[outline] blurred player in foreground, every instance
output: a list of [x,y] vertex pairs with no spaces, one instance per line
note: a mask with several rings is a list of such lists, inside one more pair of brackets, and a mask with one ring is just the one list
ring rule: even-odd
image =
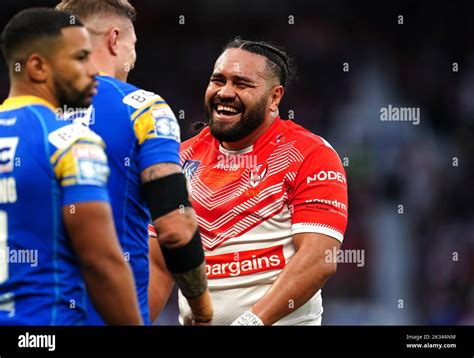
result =
[[[238,38],[228,44],[216,62],[205,96],[205,108],[209,123],[197,136],[185,142],[181,149],[181,160],[184,171],[192,187],[192,202],[197,214],[206,256],[206,269],[215,310],[214,324],[229,325],[321,325],[322,309],[321,289],[329,277],[336,273],[336,261],[326,259],[328,253],[339,249],[347,223],[347,192],[345,172],[337,154],[327,141],[291,121],[280,119],[278,106],[293,75],[292,64],[286,53],[266,42],[245,41]],[[186,324],[189,316],[189,308],[180,293],[180,320]],[[160,309],[171,288],[169,283],[168,290],[152,299]],[[151,283],[158,285],[152,276]]]
[[[98,78],[98,93],[93,102],[94,117],[90,124],[91,128],[104,138],[111,171],[108,185],[116,227],[123,250],[133,269],[142,315],[145,322],[150,323],[148,304],[149,262],[149,250],[161,255],[159,246],[161,244],[164,261],[193,309],[194,322],[210,322],[213,313],[205,274],[204,255],[195,214],[188,197],[185,178],[182,172],[179,155],[180,139],[180,128],[172,111],[163,99],[155,93],[142,90],[125,82],[129,71],[133,69],[136,58],[135,49],[136,39],[133,22],[136,16],[136,11],[127,0],[64,0],[55,8],[75,14],[84,22],[92,37],[93,52],[91,58],[102,73]],[[147,227],[150,220],[149,208],[155,226],[160,234],[158,240],[151,240],[149,249]],[[87,324],[101,324],[99,317],[91,310]]]
[[90,61],[91,45],[87,30],[70,15],[49,9],[38,8],[22,11],[10,20],[2,34],[3,50],[9,70],[11,85],[9,97],[0,108],[0,325],[75,325],[83,323],[86,315],[84,279],[94,304],[106,322],[112,324],[142,324],[137,302],[132,273],[122,254],[116,234],[106,186],[109,169],[101,138],[86,127],[65,121],[58,113],[58,107],[82,108],[89,106],[96,91],[96,68]]

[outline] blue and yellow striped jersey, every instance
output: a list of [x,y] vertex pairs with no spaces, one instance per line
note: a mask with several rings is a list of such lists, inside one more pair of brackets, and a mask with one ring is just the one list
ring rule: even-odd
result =
[[86,312],[86,292],[77,257],[74,253],[63,223],[61,211],[63,206],[69,206],[69,210],[74,210],[74,204],[90,201],[109,201],[106,187],[109,171],[102,139],[85,126],[65,121],[49,103],[37,97],[22,96],[7,99],[0,108],[0,325],[74,325],[84,323]]
[[[98,84],[98,94],[94,97],[91,115],[87,119],[91,128],[103,138],[106,144],[106,151],[111,170],[108,185],[116,228],[125,257],[131,265],[134,275],[142,315],[145,323],[149,323],[148,296],[149,264],[148,257],[148,235],[147,226],[150,220],[149,212],[141,188],[140,173],[149,166],[166,162],[179,164],[180,130],[178,123],[171,109],[161,97],[152,92],[145,91],[106,75],[97,76]],[[94,325],[103,324],[89,303],[89,312],[87,324]]]

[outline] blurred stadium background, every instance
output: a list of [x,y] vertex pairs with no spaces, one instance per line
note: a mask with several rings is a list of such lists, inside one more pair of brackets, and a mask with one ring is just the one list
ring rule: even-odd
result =
[[[474,153],[474,37],[473,6],[468,3],[442,1],[437,3],[410,1],[405,4],[343,1],[309,2],[305,1],[229,0],[130,0],[139,12],[136,24],[138,61],[128,80],[140,87],[158,93],[166,99],[180,119],[184,140],[192,136],[191,122],[203,120],[203,96],[212,67],[224,44],[236,35],[251,39],[271,41],[286,48],[294,56],[299,67],[299,77],[282,102],[281,115],[285,118],[294,114],[295,121],[327,139],[345,160],[349,183],[349,223],[343,248],[364,250],[365,265],[359,268],[356,263],[341,263],[335,276],[328,282],[323,291],[324,308],[323,324],[474,324],[474,217],[473,213]],[[380,121],[380,110],[389,105],[420,108],[421,123]],[[2,29],[11,16],[21,9],[33,6],[54,6],[58,1],[2,0],[0,22]],[[176,292],[156,324],[164,325],[177,324]],[[7,98],[9,84],[5,64],[0,66],[0,99]]]

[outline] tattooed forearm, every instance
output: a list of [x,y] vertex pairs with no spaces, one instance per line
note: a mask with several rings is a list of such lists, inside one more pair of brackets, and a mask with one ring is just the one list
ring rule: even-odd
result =
[[187,272],[179,274],[172,274],[174,279],[184,296],[188,298],[194,298],[199,296],[206,290],[207,286],[207,279],[205,269],[205,261],[200,266]]

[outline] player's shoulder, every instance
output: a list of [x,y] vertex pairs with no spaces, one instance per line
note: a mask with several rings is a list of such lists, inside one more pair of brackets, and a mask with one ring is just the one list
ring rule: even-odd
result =
[[11,127],[16,127],[17,132],[30,138],[31,142],[43,145],[46,141],[49,146],[49,151],[52,155],[66,150],[79,140],[83,140],[92,143],[99,144],[103,147],[103,139],[86,126],[79,123],[75,123],[69,118],[64,115],[64,111],[60,108],[55,108],[48,102],[40,98],[27,96],[8,99],[0,108],[0,126]]
[[142,89],[134,85],[106,75],[101,75],[96,77],[99,84],[98,89],[98,98],[101,99],[107,100],[107,98],[116,100],[120,100],[121,103],[127,107],[131,113],[142,110],[155,104],[165,104],[164,99],[156,93]]
[[[3,127],[14,127],[19,128],[20,132],[24,130],[28,132],[37,131],[45,132],[46,135],[55,130],[68,125],[72,122],[64,116],[65,112],[61,107],[55,108],[48,102],[40,98],[31,96],[22,96],[7,99],[0,107],[0,125]],[[36,138],[42,138],[42,135]]]
[[51,128],[48,134],[48,141],[50,145],[54,148],[58,150],[64,150],[70,147],[75,143],[79,141],[85,141],[91,143],[98,144],[101,146],[105,146],[102,138],[88,127],[79,123],[69,123],[63,122],[61,125]]
[[50,131],[59,125],[56,115],[51,106],[40,103],[28,103],[22,104],[16,103],[12,105],[11,101],[6,101],[0,107],[0,132],[3,136],[0,139],[0,148],[11,157],[9,161],[7,157],[6,162],[12,162],[18,143],[23,141],[28,138],[26,142],[29,146],[34,146],[34,151],[44,148],[45,143],[45,139]]
[[123,97],[130,93],[139,89],[134,85],[104,74],[102,74],[98,76],[97,75],[96,79],[98,83],[98,93],[100,94],[105,92],[107,93],[112,92],[122,97]]
[[[36,117],[39,119],[48,121],[52,119],[56,120],[61,112],[59,108],[55,108],[47,101],[37,97],[28,96],[8,98],[0,107],[0,118],[10,118],[15,124],[19,118],[30,117]],[[1,121],[8,125],[9,122]]]
[[181,143],[181,152],[182,154],[192,149],[194,152],[200,148],[210,148],[213,141],[214,140],[211,134],[208,126],[205,126],[200,133],[189,139]]
[[305,156],[316,151],[324,151],[328,150],[337,153],[333,146],[324,138],[314,133],[300,125],[290,120],[282,120],[282,125],[285,130],[286,142],[294,143],[294,146]]

